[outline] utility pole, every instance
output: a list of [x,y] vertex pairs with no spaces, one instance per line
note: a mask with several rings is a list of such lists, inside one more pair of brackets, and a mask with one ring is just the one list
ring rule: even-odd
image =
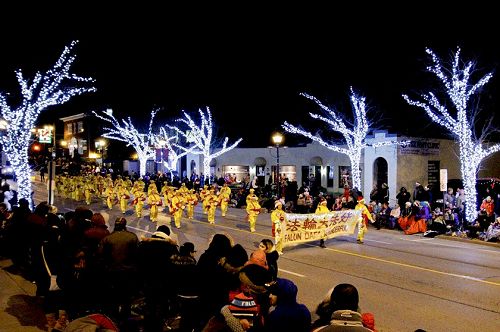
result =
[[48,205],[52,205],[54,201],[54,193],[55,183],[53,183],[55,176],[55,165],[54,163],[56,155],[56,137],[55,130],[56,132],[55,124],[55,122],[52,126],[52,130],[51,134],[52,138],[52,147],[50,151],[49,170],[48,169],[49,174],[48,185]]

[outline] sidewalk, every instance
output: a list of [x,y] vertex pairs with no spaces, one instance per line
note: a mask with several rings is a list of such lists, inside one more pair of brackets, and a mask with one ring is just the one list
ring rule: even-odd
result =
[[11,260],[0,256],[0,332],[15,331],[46,331],[45,322],[45,316],[39,301],[35,296],[36,286],[31,282],[26,280],[12,264]]

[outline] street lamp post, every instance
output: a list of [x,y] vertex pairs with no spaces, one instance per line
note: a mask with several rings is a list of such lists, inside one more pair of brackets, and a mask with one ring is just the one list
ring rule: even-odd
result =
[[277,156],[277,167],[276,174],[277,192],[277,196],[278,200],[281,199],[280,184],[280,170],[279,153],[279,149],[280,145],[283,141],[283,136],[280,132],[274,134],[273,133],[272,140],[276,148]]
[[55,184],[53,183],[54,179],[55,167],[54,163],[56,155],[56,144],[55,125],[51,125],[53,126],[48,126],[47,129],[51,129],[52,147],[50,150],[49,170],[48,189],[48,205],[52,205],[54,201],[54,192]]

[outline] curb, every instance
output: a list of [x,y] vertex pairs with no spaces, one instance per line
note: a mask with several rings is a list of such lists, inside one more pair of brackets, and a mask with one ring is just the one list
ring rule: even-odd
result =
[[435,238],[443,239],[448,240],[460,242],[462,242],[474,244],[487,246],[492,247],[500,248],[500,243],[498,242],[488,242],[478,239],[474,239],[464,238],[447,235],[437,235]]

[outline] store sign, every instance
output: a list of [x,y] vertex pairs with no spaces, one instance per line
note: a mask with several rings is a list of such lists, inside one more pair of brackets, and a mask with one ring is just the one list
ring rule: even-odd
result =
[[438,160],[429,160],[428,163],[428,184],[432,189],[432,191],[436,191],[439,186],[440,182],[439,183],[440,177],[440,161]]
[[48,128],[40,128],[42,129],[37,129],[39,143],[52,143],[52,129]]
[[408,144],[404,145],[400,145],[399,148],[400,154],[429,155],[439,155],[440,149],[440,145],[439,141],[433,140],[418,140],[415,139],[411,140],[407,140]]

